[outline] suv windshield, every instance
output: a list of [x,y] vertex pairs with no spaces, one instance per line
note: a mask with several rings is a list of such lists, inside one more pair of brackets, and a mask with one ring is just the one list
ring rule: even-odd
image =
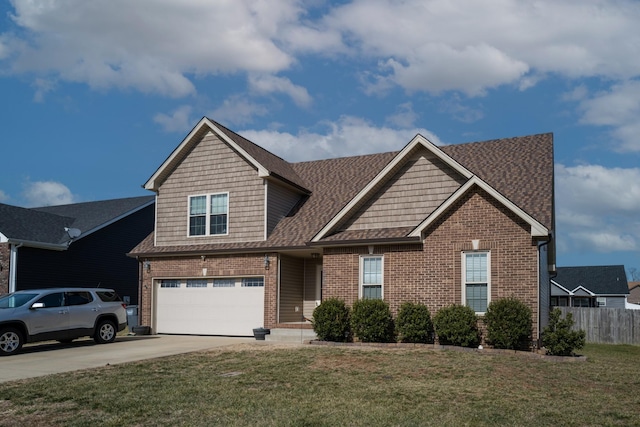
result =
[[23,294],[11,294],[1,297],[0,298],[0,308],[14,308],[19,307],[25,304],[30,300],[37,296],[38,294],[25,293]]

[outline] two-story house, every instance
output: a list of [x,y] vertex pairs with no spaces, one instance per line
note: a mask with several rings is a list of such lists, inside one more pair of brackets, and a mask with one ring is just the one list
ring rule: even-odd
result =
[[138,258],[141,268],[141,324],[149,325],[154,333],[233,335],[252,335],[252,328],[309,328],[313,310],[324,298],[338,297],[350,304],[359,298],[383,298],[395,314],[404,301],[424,302],[433,313],[450,304],[467,304],[481,315],[492,300],[515,295],[532,308],[535,340],[549,315],[549,271],[555,268],[554,242],[553,135],[545,134],[457,145],[437,146],[418,134],[401,151],[296,163],[284,160],[212,120],[204,117],[145,183],[144,187],[156,193],[156,229],[128,255]]

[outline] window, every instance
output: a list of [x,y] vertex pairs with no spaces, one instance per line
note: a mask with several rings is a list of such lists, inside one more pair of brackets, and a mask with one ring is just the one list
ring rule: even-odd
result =
[[188,279],[186,283],[186,287],[189,288],[205,288],[207,287],[207,283],[206,279]]
[[490,261],[490,256],[489,252],[470,252],[468,253],[463,253],[463,302],[477,313],[485,313],[490,299],[490,275],[489,271]]
[[254,277],[252,278],[244,278],[243,277],[241,286],[244,287],[263,287],[264,285],[264,278],[262,277]]
[[234,278],[222,278],[220,279],[214,279],[213,283],[213,287],[235,287],[236,279]]
[[92,302],[93,298],[90,292],[82,291],[77,292],[66,292],[65,297],[67,306],[83,305]]
[[63,293],[61,292],[59,293],[53,293],[45,296],[41,298],[36,302],[41,303],[43,303],[45,308],[54,307],[62,307],[63,305]]
[[228,194],[217,194],[211,196],[210,234],[213,235],[227,234],[228,203]]
[[587,297],[574,297],[572,301],[572,306],[575,307],[590,307],[591,305],[591,298]]
[[177,280],[162,280],[161,283],[160,287],[163,288],[180,288],[180,282]]
[[189,236],[201,236],[210,235],[224,235],[228,234],[228,193],[220,193],[219,194],[192,196],[189,197]]
[[597,297],[596,299],[598,308],[599,307],[604,307],[606,306],[607,298],[605,297]]
[[382,287],[383,283],[383,256],[363,256],[360,260],[360,275],[361,297],[365,299],[383,299],[383,291]]

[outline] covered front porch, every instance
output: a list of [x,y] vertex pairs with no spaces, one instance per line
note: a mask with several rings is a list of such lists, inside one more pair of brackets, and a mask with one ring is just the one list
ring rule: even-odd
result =
[[276,323],[275,328],[271,328],[271,333],[266,340],[283,340],[276,337],[292,338],[284,341],[303,341],[315,338],[312,329],[312,323],[313,311],[320,303],[322,299],[322,289],[323,275],[322,254],[317,251],[302,251],[298,252],[282,253],[278,254],[278,279]]

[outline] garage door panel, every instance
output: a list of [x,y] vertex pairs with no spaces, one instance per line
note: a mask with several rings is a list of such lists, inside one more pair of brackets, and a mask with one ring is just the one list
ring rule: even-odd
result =
[[264,287],[213,287],[209,284],[207,288],[171,288],[157,287],[156,314],[156,328],[158,333],[252,336],[252,328],[263,326],[264,320]]

